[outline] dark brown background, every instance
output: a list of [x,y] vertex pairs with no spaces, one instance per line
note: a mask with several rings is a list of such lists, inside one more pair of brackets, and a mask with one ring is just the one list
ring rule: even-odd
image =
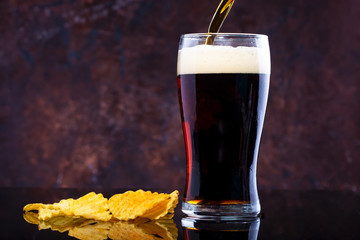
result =
[[[177,97],[176,74],[176,59],[179,35],[188,32],[204,32],[219,1],[215,0],[180,1],[158,0],[74,1],[69,0],[21,1],[5,0],[0,3],[0,186],[114,187],[155,188],[183,188],[185,179],[186,162]],[[222,32],[253,32],[269,34],[272,57],[272,70],[270,94],[259,159],[258,180],[260,188],[295,189],[346,189],[360,192],[360,139],[359,88],[360,66],[360,0],[311,1],[297,0],[237,0],[223,28]]]

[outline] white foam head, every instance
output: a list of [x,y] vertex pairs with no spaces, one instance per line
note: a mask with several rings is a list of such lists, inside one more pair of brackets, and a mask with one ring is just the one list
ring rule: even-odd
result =
[[178,55],[178,66],[177,71],[178,75],[183,74],[219,73],[259,73],[270,74],[270,52],[268,47],[245,47],[241,46],[237,47],[213,45],[200,45],[179,50]]

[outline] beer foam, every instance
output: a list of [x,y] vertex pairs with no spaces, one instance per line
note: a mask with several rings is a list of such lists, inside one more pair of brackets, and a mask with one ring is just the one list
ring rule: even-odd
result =
[[200,45],[179,50],[178,55],[178,62],[177,71],[178,75],[183,74],[217,73],[259,73],[270,74],[270,54],[268,48],[250,47],[238,46],[240,47],[212,45]]

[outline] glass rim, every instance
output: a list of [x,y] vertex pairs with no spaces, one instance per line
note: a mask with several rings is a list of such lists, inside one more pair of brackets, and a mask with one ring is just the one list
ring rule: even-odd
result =
[[181,38],[197,38],[213,36],[227,38],[268,38],[268,36],[264,34],[246,33],[187,33],[181,35]]

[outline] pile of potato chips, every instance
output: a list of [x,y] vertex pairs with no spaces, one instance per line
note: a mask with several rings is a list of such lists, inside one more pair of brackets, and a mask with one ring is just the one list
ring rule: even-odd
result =
[[54,204],[40,204],[42,203],[29,204],[24,207],[24,218],[27,222],[39,225],[39,230],[46,229],[50,229],[61,232],[69,231],[68,235],[81,239],[158,239],[160,237],[164,239],[177,239],[177,229],[171,218],[173,217],[175,208],[178,202],[178,191],[175,191],[170,194],[146,192],[142,190],[135,191],[137,192],[130,191],[112,196],[109,200],[101,194],[90,193],[77,199],[66,199]]

